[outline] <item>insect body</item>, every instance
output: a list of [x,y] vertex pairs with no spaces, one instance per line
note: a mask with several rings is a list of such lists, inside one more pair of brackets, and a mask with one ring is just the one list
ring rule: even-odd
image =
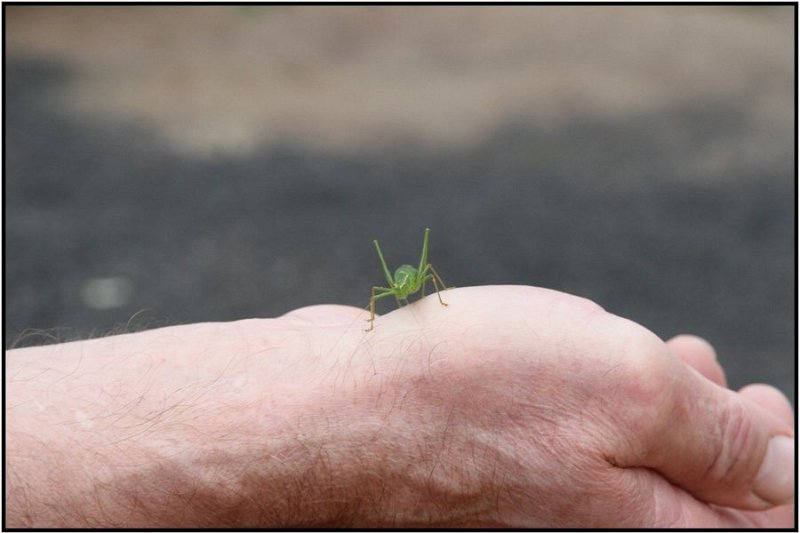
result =
[[440,291],[447,288],[441,278],[433,267],[428,261],[428,245],[430,229],[425,228],[422,252],[418,268],[405,264],[397,268],[393,276],[391,275],[381,251],[377,240],[373,241],[379,257],[385,277],[389,287],[372,286],[372,294],[369,302],[370,312],[370,326],[366,331],[370,331],[374,328],[375,310],[375,302],[379,299],[390,296],[394,296],[399,305],[408,304],[408,296],[422,290],[423,297],[425,293],[425,284],[430,280],[433,284],[441,305],[447,305],[441,298]]

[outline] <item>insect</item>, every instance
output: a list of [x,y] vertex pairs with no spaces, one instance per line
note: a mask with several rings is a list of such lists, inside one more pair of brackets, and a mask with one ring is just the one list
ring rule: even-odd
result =
[[379,257],[385,277],[389,287],[372,286],[372,294],[369,301],[370,313],[370,327],[365,331],[370,331],[374,328],[375,310],[375,304],[377,300],[390,296],[394,296],[399,306],[408,303],[408,296],[422,290],[422,296],[425,296],[425,285],[429,280],[433,283],[439,302],[444,306],[448,306],[441,298],[440,291],[447,288],[435,269],[428,261],[428,247],[430,228],[425,228],[424,237],[421,257],[418,268],[405,264],[397,268],[392,278],[377,240],[373,241]]

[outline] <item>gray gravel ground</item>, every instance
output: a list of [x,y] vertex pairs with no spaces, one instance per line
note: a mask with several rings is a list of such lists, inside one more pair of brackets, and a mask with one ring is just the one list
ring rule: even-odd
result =
[[[423,227],[432,227],[431,259],[448,283],[458,286],[502,283],[539,285],[591,298],[608,310],[641,323],[665,339],[682,331],[702,335],[716,346],[733,388],[755,381],[772,383],[793,398],[796,379],[796,183],[793,163],[792,28],[794,9],[735,12],[726,9],[676,17],[664,10],[648,16],[663,23],[662,42],[646,40],[623,82],[610,58],[636,53],[636,46],[617,51],[611,29],[576,11],[573,41],[595,27],[583,51],[601,49],[604,55],[585,54],[577,75],[530,99],[499,87],[497,57],[517,57],[470,11],[438,34],[435,16],[426,50],[399,54],[411,43],[383,38],[380,31],[368,32],[371,54],[357,56],[347,42],[331,53],[328,41],[297,53],[313,66],[285,68],[304,83],[321,75],[320,88],[348,82],[320,74],[327,63],[313,49],[351,59],[335,72],[358,72],[362,79],[394,72],[406,92],[435,91],[424,84],[440,71],[412,68],[431,46],[462,69],[450,74],[467,88],[486,87],[480,98],[526,101],[528,108],[512,103],[474,123],[446,115],[449,94],[435,104],[445,110],[411,128],[413,113],[392,115],[392,101],[413,108],[400,92],[366,103],[348,99],[355,125],[331,119],[313,88],[305,96],[311,109],[298,105],[278,122],[279,103],[297,97],[297,86],[262,95],[228,93],[226,99],[251,99],[260,129],[237,144],[201,120],[192,124],[189,111],[229,116],[239,108],[221,109],[205,96],[181,112],[190,96],[154,101],[149,115],[108,87],[125,85],[124,95],[160,82],[141,74],[161,43],[150,35],[146,54],[124,39],[126,25],[80,39],[82,24],[65,13],[7,11],[5,210],[5,345],[26,345],[178,323],[275,316],[302,305],[331,302],[363,306],[381,274],[370,240],[378,238],[391,265],[417,258]],[[354,32],[360,15],[330,9],[312,12],[282,11],[250,18],[249,12],[225,12],[225,32],[206,32],[210,59],[218,56],[227,36],[253,31],[252,24],[315,24],[329,32],[325,17]],[[555,80],[566,55],[563,34],[553,31],[525,45],[539,50],[544,79]],[[612,113],[596,112],[622,87],[643,87],[638,104],[625,95]],[[176,64],[187,60],[169,44],[181,41],[178,15],[164,48]],[[676,71],[697,60],[681,83],[670,76],[658,81],[659,64]],[[82,87],[99,103],[94,114],[74,95]],[[369,143],[381,123],[402,133]],[[341,128],[348,146],[328,142],[333,124]],[[494,44],[456,45],[477,32]],[[653,89],[670,82],[686,89],[672,96]],[[395,13],[385,18],[410,27],[417,18]],[[758,49],[754,35],[775,35],[776,42]],[[443,82],[455,105],[470,106],[451,86]],[[105,21],[109,26],[128,19],[123,12]],[[123,57],[134,74],[118,74]],[[439,138],[453,119],[454,137]],[[680,38],[685,27],[696,53]],[[392,52],[401,59],[388,65],[382,58]],[[129,32],[148,21],[141,15]],[[509,41],[527,34],[508,31]],[[105,51],[91,39],[110,42]],[[624,17],[612,23],[629,28]],[[527,69],[512,63],[509,72]]]

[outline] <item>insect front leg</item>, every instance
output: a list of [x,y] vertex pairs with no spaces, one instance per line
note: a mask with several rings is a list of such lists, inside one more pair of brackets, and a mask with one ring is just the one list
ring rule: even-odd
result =
[[374,328],[375,310],[375,303],[378,299],[386,297],[394,294],[393,290],[383,287],[372,287],[372,294],[369,301],[370,313],[370,317],[368,320],[370,323],[370,327],[366,331],[370,331]]
[[430,278],[433,283],[436,290],[438,299],[442,305],[446,306],[448,305],[442,299],[440,294],[440,290],[438,285],[441,285],[441,289],[442,291],[447,289],[447,287],[432,265],[428,264],[425,268],[429,268],[432,273]]

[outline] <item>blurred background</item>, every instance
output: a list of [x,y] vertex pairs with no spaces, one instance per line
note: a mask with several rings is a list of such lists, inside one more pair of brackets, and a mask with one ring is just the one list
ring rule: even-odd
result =
[[324,302],[366,306],[371,285],[384,283],[371,240],[379,238],[390,267],[417,261],[424,227],[431,227],[431,260],[449,285],[526,284],[547,287],[590,298],[612,312],[639,322],[665,339],[681,332],[697,333],[714,343],[733,387],[756,381],[772,383],[793,398],[796,378],[794,102],[794,6],[399,6],[171,6],[5,6],[5,344],[20,346],[191,322],[277,316],[296,307]]

